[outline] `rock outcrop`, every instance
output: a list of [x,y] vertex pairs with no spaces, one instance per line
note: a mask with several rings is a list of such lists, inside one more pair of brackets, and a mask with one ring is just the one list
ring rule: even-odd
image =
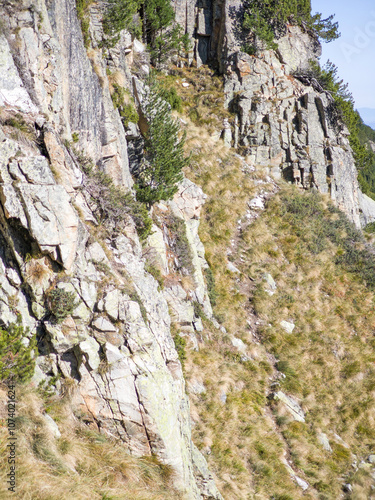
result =
[[[131,453],[140,456],[153,454],[174,469],[176,486],[188,499],[221,498],[203,457],[192,443],[189,406],[182,369],[170,331],[172,309],[179,311],[182,300],[188,313],[182,322],[192,336],[199,321],[194,312],[193,301],[200,303],[208,316],[212,315],[202,271],[205,265],[204,250],[198,237],[199,213],[205,197],[199,188],[186,179],[172,202],[157,209],[179,220],[179,225],[186,233],[185,241],[191,260],[192,279],[187,293],[179,282],[167,284],[163,291],[148,270],[151,262],[165,275],[174,270],[178,256],[173,257],[172,236],[162,220],[149,238],[148,245],[142,247],[134,223],[128,219],[122,232],[112,233],[100,228],[85,189],[85,176],[77,160],[83,155],[124,189],[130,189],[133,183],[129,168],[126,131],[112,102],[105,58],[98,47],[100,7],[93,6],[91,32],[93,49],[86,52],[74,1],[6,3],[1,9],[5,35],[0,36],[0,95],[1,115],[0,148],[1,320],[5,325],[16,321],[19,314],[30,335],[37,335],[39,354],[34,380],[35,384],[47,384],[52,380],[57,391],[69,380],[75,388],[72,405],[87,424],[121,440]],[[109,53],[111,69],[124,86],[130,89],[129,55],[134,58],[133,42],[125,36]],[[73,298],[73,307],[57,321],[53,314],[52,289],[56,297]],[[129,128],[131,138],[141,137],[134,123]],[[149,258],[147,247],[157,256],[156,263]],[[121,50],[129,43],[132,49]]]
[[321,54],[321,46],[316,37],[296,26],[288,26],[285,35],[277,40],[278,50],[263,50],[253,57],[242,51],[246,41],[241,27],[244,11],[243,1],[237,0],[215,0],[195,3],[175,0],[176,17],[193,39],[194,56],[198,65],[209,62],[224,75],[227,106],[235,115],[232,125],[232,145],[250,157],[250,162],[268,168],[277,176],[281,176],[305,189],[314,188],[323,193],[328,193],[334,201],[358,227],[373,217],[375,209],[371,209],[372,217],[368,216],[370,204],[362,195],[359,188],[355,163],[348,139],[349,132],[343,123],[334,113],[331,96],[311,79],[303,77],[309,70],[309,61],[316,60]]
[[[207,264],[198,232],[200,212],[207,197],[199,187],[184,177],[173,200],[153,206],[153,231],[142,244],[132,217],[125,215],[122,231],[111,231],[98,221],[94,202],[87,193],[85,162],[110,177],[116,186],[132,194],[132,176],[142,158],[142,122],[124,125],[110,95],[116,85],[134,96],[141,114],[142,108],[142,78],[150,72],[145,46],[123,31],[116,46],[102,49],[102,3],[98,2],[89,7],[91,46],[86,50],[74,0],[6,2],[0,8],[3,22],[0,42],[0,310],[2,323],[7,326],[21,317],[29,337],[37,335],[39,353],[33,384],[51,384],[59,392],[67,382],[74,387],[72,403],[80,418],[90,426],[122,441],[132,455],[154,455],[174,469],[176,486],[188,499],[222,499],[204,458],[192,442],[189,405],[182,369],[171,332],[171,324],[198,349],[197,336],[202,334],[202,316],[214,320],[204,275]],[[256,164],[301,186],[329,194],[358,227],[375,220],[374,202],[360,192],[347,129],[332,116],[332,98],[311,82],[302,79],[308,60],[319,56],[319,45],[311,35],[291,26],[280,41],[278,51],[264,51],[256,57],[243,53],[239,27],[242,4],[241,0],[204,0],[199,2],[175,0],[176,18],[195,42],[190,58],[199,65],[210,62],[224,75],[226,104],[233,113],[233,122],[225,121],[223,135],[226,146],[239,148],[251,166]],[[303,422],[303,411],[293,399],[279,391],[278,397],[298,421]],[[54,312],[51,292],[57,301],[60,296],[71,302],[58,319]],[[263,210],[265,199],[258,196],[249,202],[250,210]],[[231,345],[245,356],[246,344],[234,336]],[[277,286],[268,274],[269,295],[275,293]],[[233,264],[228,262],[228,272],[241,274]],[[284,322],[291,334],[294,325]]]

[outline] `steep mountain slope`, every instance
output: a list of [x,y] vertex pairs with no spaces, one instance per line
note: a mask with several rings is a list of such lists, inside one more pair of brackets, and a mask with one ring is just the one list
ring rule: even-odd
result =
[[[373,484],[373,381],[373,289],[375,282],[373,251],[357,228],[375,219],[374,201],[361,195],[346,126],[332,115],[330,95],[303,76],[307,60],[319,56],[319,45],[311,34],[291,25],[279,42],[279,50],[263,50],[256,57],[243,53],[237,36],[235,11],[242,2],[174,2],[177,18],[195,42],[195,50],[157,77],[161,85],[182,99],[179,121],[187,136],[185,148],[192,158],[174,199],[156,204],[149,212],[134,198],[133,179],[143,161],[143,131],[147,128],[145,82],[150,69],[146,47],[123,30],[116,45],[106,46],[102,23],[103,3],[87,3],[78,16],[74,0],[27,2],[4,2],[0,42],[0,146],[1,316],[3,333],[19,323],[23,325],[25,350],[37,339],[38,354],[31,388],[20,389],[20,433],[24,434],[19,469],[19,498],[28,498],[34,465],[39,463],[48,488],[39,490],[35,498],[61,498],[66,483],[79,476],[74,488],[66,492],[78,498],[88,498],[88,479],[94,477],[92,498],[294,498],[369,498]],[[97,471],[98,453],[105,453],[105,471]],[[111,445],[120,451],[111,472]],[[146,477],[141,485],[133,478],[143,470]],[[60,429],[43,414],[48,410]],[[74,449],[72,431],[80,443]],[[0,433],[8,435],[3,419]]]

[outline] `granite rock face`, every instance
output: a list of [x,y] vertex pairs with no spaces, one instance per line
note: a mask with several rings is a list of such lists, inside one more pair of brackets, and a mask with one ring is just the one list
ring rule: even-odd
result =
[[357,180],[357,173],[353,156],[349,143],[347,129],[334,113],[331,96],[310,79],[305,77],[308,73],[310,60],[316,60],[321,54],[320,42],[309,33],[295,26],[287,26],[284,36],[277,40],[278,50],[261,50],[255,58],[241,51],[247,39],[242,29],[244,3],[240,0],[207,0],[198,2],[187,0],[174,0],[177,19],[190,35],[193,42],[193,56],[198,64],[210,63],[224,75],[227,107],[236,115],[232,125],[232,147],[240,147],[251,163],[269,168],[277,178],[281,176],[305,189],[314,188],[330,195],[339,208],[343,210],[358,227],[369,219],[370,204],[362,197]]
[[[349,144],[347,128],[334,116],[332,99],[327,93],[318,91],[314,86],[303,83],[293,75],[292,69],[303,75],[306,50],[302,52],[303,58],[297,58],[299,43],[293,46],[294,39],[300,42],[299,36],[291,32],[281,39],[279,54],[272,51],[264,51],[256,58],[240,52],[235,54],[226,82],[227,104],[234,109],[238,117],[234,133],[238,138],[238,145],[244,149],[253,163],[267,168],[277,177],[281,176],[305,189],[314,188],[323,193],[329,194],[339,208],[343,210],[356,225],[360,227],[360,192],[353,155]],[[287,50],[284,50],[283,41],[287,39]]]
[[[113,71],[123,87],[132,91],[132,76],[129,68],[134,58],[144,57],[145,74],[148,68],[143,46],[123,33],[118,44],[104,55],[99,45],[101,35],[101,2],[90,8],[91,49],[86,52],[74,0],[25,2],[21,3],[7,2],[0,9],[5,28],[0,43],[0,310],[4,325],[15,322],[19,313],[30,337],[37,334],[39,355],[34,378],[35,385],[60,377],[54,386],[58,392],[66,379],[74,385],[72,405],[90,426],[122,441],[130,453],[141,456],[153,454],[174,469],[176,487],[189,499],[221,499],[204,458],[192,443],[189,404],[182,370],[171,333],[170,306],[178,310],[182,294],[190,316],[184,319],[193,329],[199,322],[194,313],[193,301],[198,301],[209,316],[212,312],[202,272],[205,265],[204,250],[198,238],[199,215],[205,196],[197,186],[185,179],[170,206],[160,206],[175,218],[186,233],[185,242],[192,257],[192,275],[189,294],[177,282],[175,295],[161,288],[149,270],[150,259],[144,248],[150,248],[163,275],[168,275],[176,260],[165,225],[155,226],[146,246],[142,246],[133,222],[129,217],[123,231],[111,234],[93,230],[99,224],[87,201],[85,176],[77,157],[90,158],[93,165],[111,176],[115,184],[130,190],[133,184],[127,154],[128,140],[140,140],[140,133],[136,124],[125,129],[111,99],[109,74]],[[56,321],[49,296],[51,289],[74,298],[74,306],[60,321]]]

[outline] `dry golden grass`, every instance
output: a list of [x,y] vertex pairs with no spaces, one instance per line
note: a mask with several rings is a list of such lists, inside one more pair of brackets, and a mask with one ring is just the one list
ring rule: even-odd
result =
[[[123,445],[91,430],[78,422],[71,411],[68,399],[52,398],[47,401],[28,386],[18,388],[17,433],[17,499],[59,500],[63,498],[109,500],[164,500],[181,498],[171,485],[171,470],[166,466],[162,466],[152,457],[135,458],[129,455]],[[4,411],[2,415],[0,430],[0,452],[2,457],[6,457],[7,432]],[[7,465],[2,459],[0,470],[0,498],[9,498],[6,483]],[[56,439],[47,426],[43,414],[46,410],[59,426],[61,437]]]
[[[244,218],[248,201],[259,191],[258,180],[266,177],[261,170],[246,175],[241,169],[242,160],[213,137],[210,129],[185,117],[187,135],[186,148],[192,155],[192,161],[186,175],[203,188],[208,198],[201,217],[200,236],[206,250],[206,257],[214,274],[218,295],[214,313],[227,330],[226,334],[218,331],[206,319],[199,352],[189,351],[185,363],[186,378],[202,380],[207,392],[199,395],[190,394],[192,410],[194,440],[206,457],[225,499],[282,499],[317,498],[322,500],[342,497],[342,483],[351,482],[355,498],[368,498],[371,483],[368,470],[354,471],[352,453],[360,460],[366,460],[373,447],[375,377],[372,333],[374,329],[373,294],[360,280],[335,263],[337,245],[328,242],[323,251],[312,253],[298,231],[294,231],[272,202],[261,217],[242,231],[237,230],[238,220]],[[306,412],[306,423],[295,422],[282,403],[266,398],[272,391],[280,389],[296,398]],[[283,462],[285,456],[297,475],[309,482],[310,488],[304,493],[291,478]],[[232,335],[246,342],[248,359],[242,362],[240,353],[231,344]],[[277,283],[277,292],[271,296],[265,291],[264,272],[269,272]],[[327,434],[333,451],[329,454],[319,443],[318,436],[322,431]],[[281,320],[293,321],[297,327],[292,335],[287,335],[280,325]],[[329,212],[329,199],[321,198],[326,220],[334,220],[339,216]],[[240,276],[227,271],[228,257],[241,271]],[[281,192],[291,196],[296,190],[281,182]],[[339,435],[351,447],[349,452],[334,435]],[[182,92],[196,92],[196,86],[192,85]],[[226,395],[226,403],[220,400],[223,391]],[[310,242],[315,236],[309,233]]]

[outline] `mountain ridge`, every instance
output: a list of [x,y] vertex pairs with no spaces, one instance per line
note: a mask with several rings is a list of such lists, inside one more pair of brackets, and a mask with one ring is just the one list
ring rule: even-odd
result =
[[[173,53],[168,70],[155,74],[173,113],[186,138],[185,149],[189,162],[174,197],[146,207],[136,198],[137,176],[147,166],[148,94],[150,58],[146,45],[125,30],[110,44],[103,26],[106,6],[102,2],[44,1],[8,2],[2,5],[0,76],[0,279],[1,333],[17,331],[25,353],[30,357],[31,385],[21,387],[19,492],[26,499],[32,483],[38,499],[58,498],[67,481],[77,478],[65,491],[76,498],[128,498],[132,487],[139,498],[161,498],[207,499],[264,498],[346,498],[352,490],[359,495],[368,495],[373,484],[372,439],[374,375],[372,350],[374,265],[371,234],[359,230],[375,221],[375,202],[361,192],[347,127],[335,110],[332,95],[311,76],[308,61],[319,56],[321,46],[309,28],[288,24],[273,50],[261,45],[256,55],[245,51],[237,33],[239,0],[173,1],[177,21],[184,27],[193,47],[183,57]],[[41,461],[46,489],[34,485],[31,467]],[[1,435],[6,437],[6,408],[1,406]],[[121,449],[121,461],[111,459],[110,446]],[[97,474],[100,449],[105,453],[105,468]],[[141,487],[133,477],[145,470]]]

